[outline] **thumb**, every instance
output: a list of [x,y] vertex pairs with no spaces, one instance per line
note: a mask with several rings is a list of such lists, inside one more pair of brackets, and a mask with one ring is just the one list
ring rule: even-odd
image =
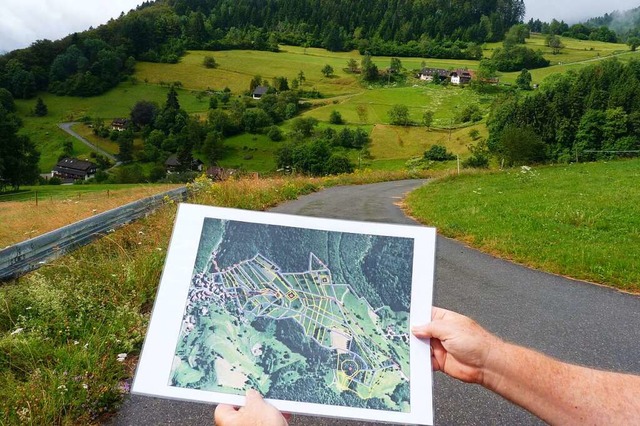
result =
[[418,338],[422,339],[429,338],[433,337],[433,331],[431,325],[433,323],[428,323],[430,324],[415,326],[411,327],[411,332]]

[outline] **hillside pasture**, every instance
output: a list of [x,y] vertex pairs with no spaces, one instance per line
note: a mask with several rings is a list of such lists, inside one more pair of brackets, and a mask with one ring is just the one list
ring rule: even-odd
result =
[[[221,90],[227,87],[235,94],[243,93],[249,90],[250,81],[254,76],[259,75],[270,83],[275,76],[283,76],[288,78],[290,85],[302,70],[306,79],[302,87],[308,89],[316,88],[324,97],[329,98],[344,95],[359,93],[363,90],[358,81],[358,76],[345,71],[348,59],[355,59],[359,65],[362,57],[357,51],[347,52],[330,52],[323,49],[282,46],[280,52],[237,50],[211,52],[207,51],[189,51],[178,64],[138,63],[135,76],[141,81],[156,84],[163,82],[180,81],[185,88],[193,90]],[[419,70],[424,60],[430,67],[448,68],[477,68],[478,61],[452,60],[442,60],[418,58],[401,58],[403,67],[408,70]],[[373,57],[373,61],[382,71],[390,65],[390,57]],[[218,66],[213,69],[206,68],[203,64],[205,56],[213,56]],[[332,65],[335,75],[325,78],[321,71],[326,64]]]
[[[59,128],[57,123],[77,121],[85,117],[104,119],[105,123],[109,124],[113,118],[128,117],[131,109],[137,101],[144,100],[153,101],[161,105],[165,102],[168,89],[157,85],[140,83],[133,83],[130,81],[122,83],[115,88],[101,96],[89,98],[59,96],[47,93],[40,94],[49,111],[48,115],[44,117],[35,117],[30,113],[36,102],[32,100],[16,100],[18,112],[24,122],[24,126],[19,133],[28,136],[37,146],[41,153],[41,157],[39,165],[42,172],[50,172],[55,165],[63,151],[63,143],[68,140],[72,142],[74,147],[74,156],[86,159],[92,150]],[[202,98],[196,93],[182,89],[178,89],[179,99],[181,106],[190,113],[205,112],[208,108],[208,98]],[[106,151],[113,152],[113,146]]]
[[[564,37],[559,37],[565,46],[558,54],[554,54],[551,48],[545,45],[545,35],[534,33],[526,41],[526,46],[535,50],[541,50],[546,58],[551,62],[549,67],[531,70],[533,83],[539,83],[550,74],[559,73],[564,73],[570,70],[576,70],[586,66],[593,62],[610,58],[614,56],[624,60],[636,56],[637,52],[630,52],[627,45],[619,43],[611,43],[587,40],[581,40]],[[514,84],[519,72],[503,73],[499,75],[501,82]],[[484,45],[484,57],[490,57],[494,49],[503,46],[499,43],[488,43]]]
[[273,142],[267,136],[260,134],[242,134],[237,136],[231,137],[224,141],[225,149],[225,157],[219,161],[220,166],[226,168],[239,169],[264,173],[273,173],[276,169],[276,152],[285,142]]
[[[410,120],[420,125],[425,110],[434,112],[433,127],[449,127],[453,124],[457,112],[466,106],[472,104],[477,104],[486,115],[493,97],[480,95],[471,89],[454,86],[440,86],[416,81],[412,86],[382,88],[371,90],[365,90],[355,95],[341,98],[334,103],[329,102],[306,113],[305,116],[315,117],[319,120],[328,122],[331,112],[336,109],[348,124],[389,124],[388,112],[393,105],[400,104],[405,105],[409,108]],[[362,107],[366,107],[366,119],[362,122],[357,110]]]
[[407,127],[384,125],[375,125],[371,135],[373,142],[370,150],[375,162],[379,160],[406,160],[410,158],[419,157],[433,145],[440,145],[445,146],[447,150],[464,158],[469,154],[467,146],[475,143],[469,135],[470,129],[477,129],[481,135],[486,135],[486,129],[484,125],[478,125],[471,127],[448,130],[444,129],[435,129],[429,130],[424,127]]

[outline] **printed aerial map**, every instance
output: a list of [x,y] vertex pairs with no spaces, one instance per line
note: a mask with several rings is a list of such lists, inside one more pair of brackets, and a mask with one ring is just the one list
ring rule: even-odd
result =
[[248,388],[256,389],[267,398],[404,412],[410,412],[409,371],[409,313],[414,243],[413,239],[326,231],[207,218],[204,223],[170,378],[169,386],[243,395]]

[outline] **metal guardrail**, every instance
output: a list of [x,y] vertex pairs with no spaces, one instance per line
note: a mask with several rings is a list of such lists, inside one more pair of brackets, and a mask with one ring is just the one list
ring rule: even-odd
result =
[[0,251],[0,282],[17,278],[40,267],[48,262],[90,242],[124,225],[149,214],[162,205],[166,203],[167,199],[175,201],[185,201],[187,194],[187,188],[183,187],[159,194],[98,214],[94,216],[9,247]]

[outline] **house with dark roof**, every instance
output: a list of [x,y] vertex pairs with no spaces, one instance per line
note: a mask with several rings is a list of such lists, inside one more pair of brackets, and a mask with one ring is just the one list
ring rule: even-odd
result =
[[470,83],[472,79],[472,75],[470,71],[461,69],[458,69],[451,72],[450,76],[451,84],[458,85],[462,85]]
[[254,90],[252,94],[253,99],[257,99],[255,100],[261,99],[263,95],[265,95],[268,91],[268,87],[266,86],[257,86]]
[[[178,158],[177,154],[172,154],[165,162],[165,167],[168,174],[180,172],[182,168],[182,164]],[[194,171],[202,171],[204,164],[201,160],[197,159],[193,159],[189,168],[189,170]]]
[[52,170],[51,176],[59,178],[65,181],[87,180],[95,176],[97,169],[97,165],[89,161],[86,161],[74,158],[67,157],[60,160]]
[[125,131],[127,128],[129,124],[129,120],[125,118],[116,118],[112,121],[111,125],[111,129],[117,131]]
[[449,72],[445,69],[423,68],[417,76],[421,80],[429,82],[435,81],[436,77],[439,81],[449,78]]
[[223,181],[228,179],[236,174],[237,174],[237,170],[233,169],[225,169],[221,167],[215,166],[211,166],[206,169],[206,176],[210,179],[216,181]]

